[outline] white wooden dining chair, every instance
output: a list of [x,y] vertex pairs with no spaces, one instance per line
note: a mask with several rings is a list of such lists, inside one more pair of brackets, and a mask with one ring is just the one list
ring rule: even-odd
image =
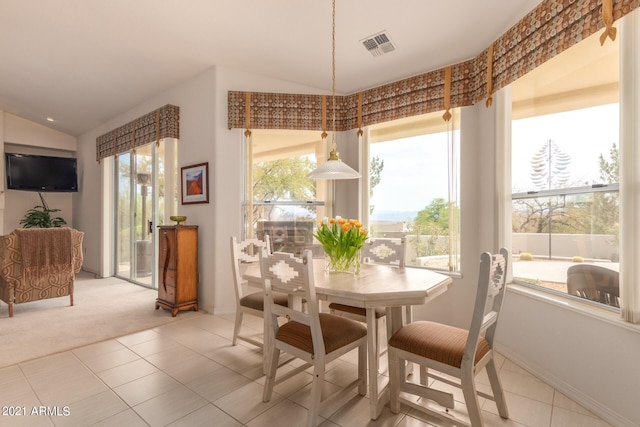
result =
[[[486,252],[481,255],[480,271],[474,310],[470,327],[466,330],[439,323],[427,321],[414,322],[400,328],[389,340],[389,354],[390,408],[393,413],[399,413],[401,403],[457,425],[479,427],[483,426],[479,405],[478,396],[495,401],[500,417],[508,419],[508,411],[506,402],[495,364],[493,347],[495,333],[503,300],[508,262],[508,251],[502,247],[497,255]],[[449,411],[455,406],[453,394],[427,386],[427,380],[436,380],[462,389],[469,418],[469,422]],[[447,375],[447,378],[421,368],[421,372],[428,372],[429,378],[421,378],[421,384],[408,382],[404,370],[403,360],[414,362],[421,366]],[[473,379],[483,368],[486,368],[493,395],[477,391]],[[431,400],[439,404],[445,410],[439,410],[437,406],[421,404],[415,397],[400,394],[401,392]]]
[[[270,255],[262,249],[260,263],[265,292],[265,322],[267,322],[268,335],[265,339],[265,355],[268,359],[266,379],[263,394],[263,401],[268,402],[271,398],[274,386],[313,366],[313,376],[307,422],[307,426],[316,426],[319,422],[318,415],[327,404],[357,388],[360,395],[365,396],[367,388],[367,331],[365,326],[358,322],[339,316],[320,312],[314,284],[313,263],[311,250],[304,250],[300,259],[288,253],[276,252]],[[358,349],[358,377],[345,387],[323,398],[323,388],[325,371],[328,363],[356,348]],[[304,364],[288,372],[282,372],[276,379],[277,365],[281,350],[303,360]],[[288,293],[295,299],[306,299],[306,311],[299,308],[300,304],[294,304],[290,307],[277,304],[274,299],[274,291]],[[282,324],[277,320],[278,316],[285,317],[291,320]]]
[[[373,238],[366,240],[361,251],[361,262],[369,264],[387,265],[392,267],[405,268],[406,246],[406,242],[405,238]],[[367,323],[366,312],[365,308],[357,307],[335,303],[329,303],[329,309],[331,313],[343,316],[362,322]],[[377,346],[376,351],[379,356],[385,355],[386,349],[381,349],[381,324],[385,317],[385,307],[375,308],[375,315],[374,330],[370,332],[376,334],[377,340],[376,339]],[[406,322],[411,323],[411,306],[406,306]]]
[[[249,264],[259,262],[259,255],[260,249],[264,248],[270,251],[270,245],[269,236],[265,234],[265,241],[254,238],[250,238],[239,242],[236,237],[231,236],[231,249],[232,269],[234,284],[234,290],[236,298],[236,312],[233,336],[232,341],[232,345],[236,345],[238,340],[242,340],[262,348],[264,343],[248,335],[242,335],[241,331],[244,313],[263,318],[264,308],[264,292],[260,290],[250,292],[246,291],[246,282],[242,277],[242,273]],[[284,294],[276,294],[274,298],[277,304],[288,305],[288,297]]]

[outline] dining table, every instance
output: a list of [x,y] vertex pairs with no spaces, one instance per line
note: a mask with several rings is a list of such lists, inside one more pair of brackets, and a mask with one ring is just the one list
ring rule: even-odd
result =
[[[313,258],[314,283],[317,297],[321,300],[363,308],[366,312],[367,326],[369,331],[375,330],[375,308],[386,308],[387,324],[387,337],[389,337],[403,325],[402,307],[422,305],[444,293],[452,281],[451,277],[427,269],[407,267],[403,268],[362,263],[359,274],[330,272],[325,271],[325,260],[321,258]],[[370,332],[367,336],[368,384],[370,400],[370,414],[372,421],[378,418],[384,406],[389,400],[389,380],[378,382],[379,356],[376,351],[378,335]],[[259,263],[248,265],[243,275],[249,286],[263,289]],[[268,338],[268,332],[265,328],[265,343]]]

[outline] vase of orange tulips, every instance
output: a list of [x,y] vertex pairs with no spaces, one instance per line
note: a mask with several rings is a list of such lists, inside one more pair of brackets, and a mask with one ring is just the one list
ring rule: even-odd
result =
[[334,218],[326,218],[319,224],[314,237],[322,244],[326,257],[325,270],[329,272],[346,272],[358,274],[360,270],[360,251],[365,241],[368,237],[368,233],[363,227],[361,221],[354,219],[347,219],[337,216]]

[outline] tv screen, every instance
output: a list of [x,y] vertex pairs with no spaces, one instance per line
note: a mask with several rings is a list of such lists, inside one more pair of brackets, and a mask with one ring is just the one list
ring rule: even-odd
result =
[[43,192],[77,192],[77,163],[76,158],[45,156],[10,153],[5,153],[6,179],[6,185],[8,189]]

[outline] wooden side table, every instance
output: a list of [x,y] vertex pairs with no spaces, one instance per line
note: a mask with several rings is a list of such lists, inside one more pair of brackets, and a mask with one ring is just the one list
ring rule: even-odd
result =
[[156,303],[156,309],[161,307],[170,310],[173,317],[177,315],[178,311],[192,309],[198,312],[198,226],[190,225],[179,225],[175,226],[159,226],[158,297]]

